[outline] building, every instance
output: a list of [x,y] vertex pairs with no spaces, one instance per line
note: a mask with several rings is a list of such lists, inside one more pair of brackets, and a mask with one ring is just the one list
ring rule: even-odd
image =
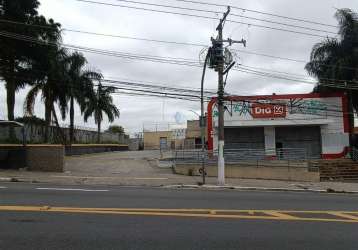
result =
[[[349,142],[349,133],[350,129],[348,111],[348,105],[346,95],[342,93],[335,93],[323,94],[314,93],[310,94],[275,95],[261,96],[235,96],[227,97],[225,103],[225,113],[224,117],[225,125],[225,149],[231,149],[262,150],[267,158],[276,159],[285,148],[287,151],[299,149],[309,158],[321,158],[326,159],[343,157],[348,152]],[[217,137],[218,115],[216,103],[218,99],[214,98],[208,103],[208,150],[217,150]]]
[[201,148],[201,130],[199,120],[187,120],[187,128],[178,128],[169,130],[161,131],[144,131],[143,136],[144,134],[144,149],[175,149],[179,150],[184,149],[196,149]]
[[184,149],[185,139],[185,133],[186,129],[172,129],[174,130],[162,131],[144,131],[143,135],[144,139],[144,149],[146,150],[157,149]]
[[200,124],[199,120],[188,120],[187,122],[187,126],[185,140],[185,148],[188,149],[196,149],[201,148],[201,131]]

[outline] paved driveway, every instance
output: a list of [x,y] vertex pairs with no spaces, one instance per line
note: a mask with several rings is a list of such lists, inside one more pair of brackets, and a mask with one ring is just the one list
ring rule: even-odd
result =
[[115,152],[76,156],[66,157],[65,172],[75,175],[93,176],[128,177],[134,177],[151,178],[158,177],[158,175],[172,175],[172,170],[169,168],[158,167],[158,160],[160,157],[160,151],[127,151],[125,152]]

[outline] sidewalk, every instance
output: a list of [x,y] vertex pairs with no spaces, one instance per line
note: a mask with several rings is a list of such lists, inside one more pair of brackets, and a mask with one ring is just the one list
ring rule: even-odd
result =
[[68,157],[65,158],[65,170],[63,173],[45,172],[38,172],[11,170],[0,170],[0,182],[18,181],[22,182],[43,183],[47,183],[53,185],[104,185],[127,186],[143,186],[156,187],[179,188],[198,188],[217,189],[228,188],[226,189],[259,190],[324,192],[328,190],[332,192],[358,192],[358,183],[320,182],[321,183],[266,180],[227,178],[225,187],[217,187],[217,178],[211,177],[207,178],[205,187],[197,185],[203,180],[198,176],[187,176],[174,174],[169,164],[159,163],[160,151],[130,151],[102,153]]
[[226,179],[226,183],[225,187],[218,187],[216,184],[216,178],[211,177],[207,178],[207,185],[199,187],[198,183],[201,182],[201,178],[197,176],[186,176],[164,173],[158,173],[152,176],[104,176],[82,175],[76,175],[69,172],[61,173],[53,173],[7,170],[0,170],[0,182],[6,182],[13,181],[39,183],[46,183],[56,185],[107,185],[130,186],[166,187],[169,188],[195,188],[218,189],[226,188],[230,189],[253,190],[282,191],[300,191],[323,192],[349,192],[358,193],[358,183],[326,182],[313,183],[311,182],[297,182],[285,181],[267,180],[245,179]]

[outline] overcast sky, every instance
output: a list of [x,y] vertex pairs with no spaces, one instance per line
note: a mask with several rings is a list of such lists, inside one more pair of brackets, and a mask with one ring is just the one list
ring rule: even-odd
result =
[[[110,6],[98,5],[71,0],[41,0],[40,13],[61,23],[63,28],[152,39],[205,44],[210,44],[210,36],[215,36],[216,21],[176,15],[150,12]],[[140,61],[105,56],[87,53],[86,56],[91,67],[100,70],[106,78],[130,79],[138,81],[145,81],[172,86],[200,88],[201,68]],[[243,48],[240,44],[231,47],[237,49],[299,60],[308,61],[312,46],[323,38],[272,30],[241,24],[226,22],[224,36],[239,40],[243,38],[247,40],[247,47]],[[145,128],[154,127],[154,123],[166,124],[175,122],[175,114],[179,113],[186,119],[195,119],[196,115],[189,110],[199,111],[201,105],[197,103],[162,98],[134,97],[115,95],[114,102],[120,108],[121,116],[114,122],[125,127],[126,131],[131,132],[141,131],[144,123]],[[249,9],[309,20],[327,24],[337,25],[334,15],[337,8],[349,8],[358,11],[358,0],[253,0],[230,1],[200,0],[206,2],[233,5]],[[63,35],[64,43],[123,52],[182,58],[198,60],[201,47],[163,44],[66,32]],[[297,81],[269,78],[232,70],[228,78],[226,92],[244,95],[283,93],[305,93],[312,90],[313,85]],[[236,58],[239,63],[272,71],[282,71],[291,74],[306,75],[303,63],[266,57],[244,53],[239,53]],[[289,20],[233,9],[231,13],[245,16],[271,20],[323,30],[336,31],[334,28]],[[197,5],[170,0],[136,0],[142,2],[157,3],[217,11],[219,18],[226,8]],[[229,16],[229,19],[238,21],[323,35],[334,35],[321,32],[303,30],[271,24],[239,17]],[[217,74],[209,69],[205,84],[207,89],[217,89]],[[21,117],[24,97],[29,89],[25,89],[17,93],[16,104],[16,115]],[[0,118],[6,117],[6,98],[4,86],[0,86]],[[96,127],[92,119],[86,125],[77,109],[76,116],[76,125]],[[125,3],[114,0],[96,0],[103,2],[150,8],[154,7]],[[44,116],[43,105],[39,99],[36,105],[35,114],[40,117]],[[216,17],[216,15],[197,12],[179,11],[180,12]],[[109,125],[105,120],[104,129]]]

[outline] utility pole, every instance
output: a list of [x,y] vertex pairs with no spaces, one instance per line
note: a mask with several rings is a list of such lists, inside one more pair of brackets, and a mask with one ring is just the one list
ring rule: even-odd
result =
[[234,43],[243,43],[246,47],[246,41],[242,39],[241,41],[234,41],[230,39],[223,40],[223,29],[226,19],[230,12],[230,7],[229,5],[227,11],[225,12],[216,29],[218,31],[218,35],[217,39],[211,38],[212,42],[211,63],[211,67],[215,69],[218,73],[218,114],[219,112],[218,121],[218,185],[225,185],[225,170],[224,147],[224,86],[224,74],[227,74],[230,69],[236,62],[232,62],[225,70],[224,42],[228,42],[230,46]]

